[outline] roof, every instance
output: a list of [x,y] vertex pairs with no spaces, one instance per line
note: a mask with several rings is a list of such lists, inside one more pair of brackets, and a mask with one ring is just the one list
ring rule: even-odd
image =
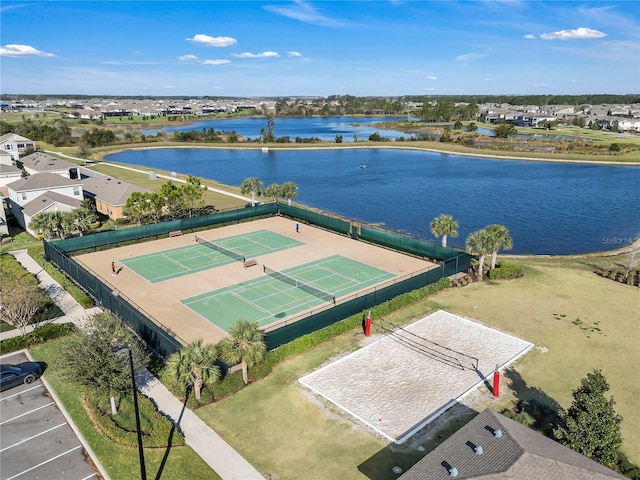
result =
[[27,138],[14,133],[8,133],[1,136],[0,137],[0,143],[4,143],[8,141],[22,141],[36,143],[31,140]]
[[29,155],[22,157],[17,161],[18,165],[22,165],[26,168],[39,172],[45,172],[58,171],[62,170],[67,171],[71,168],[76,168],[76,165],[66,161],[51,156],[41,152],[36,152]]
[[12,165],[0,164],[0,174],[16,174],[20,175],[22,174],[22,170],[21,169],[17,167]]
[[52,173],[37,173],[11,183],[7,185],[10,189],[16,191],[16,192],[34,190],[43,190],[60,187],[75,185],[80,185],[77,181]]
[[98,199],[113,206],[120,206],[124,205],[133,192],[148,192],[148,190],[108,176],[98,174],[94,176],[88,177],[82,179],[84,194]]
[[[486,409],[426,456],[399,478],[403,480],[447,480],[454,478],[450,473],[451,468],[455,467],[458,479],[505,480],[527,478],[543,478],[547,480],[595,480],[624,479],[624,477],[592,460],[504,416]],[[481,447],[480,454],[476,453],[477,447]]]
[[78,208],[82,204],[81,200],[54,192],[48,191],[32,200],[23,206],[22,211],[24,215],[31,217],[47,209],[56,204],[60,204],[69,206],[73,208]]

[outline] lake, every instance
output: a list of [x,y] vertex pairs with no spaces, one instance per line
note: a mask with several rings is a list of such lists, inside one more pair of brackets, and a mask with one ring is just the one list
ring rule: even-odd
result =
[[297,202],[358,221],[376,225],[424,239],[433,239],[430,229],[431,220],[443,213],[452,215],[460,224],[459,237],[449,239],[449,246],[464,248],[467,234],[493,223],[507,225],[513,238],[514,247],[511,253],[550,254],[575,254],[616,249],[631,243],[640,232],[639,192],[640,168],[614,166],[487,159],[414,150],[384,149],[351,149],[271,150],[267,153],[255,150],[185,148],[135,150],[108,155],[105,160],[182,173],[215,180],[225,184],[240,185],[246,177],[258,177],[266,184],[293,181],[300,187]]

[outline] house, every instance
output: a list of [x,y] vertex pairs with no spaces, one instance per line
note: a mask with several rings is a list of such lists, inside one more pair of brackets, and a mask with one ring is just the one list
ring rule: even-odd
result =
[[38,173],[7,184],[9,202],[9,206],[19,225],[33,235],[37,234],[28,228],[32,218],[37,214],[46,211],[70,211],[80,206],[83,199],[83,192],[82,185],[76,181],[53,173]]
[[96,207],[96,211],[105,215],[114,220],[124,218],[124,205],[133,192],[139,192],[143,193],[149,191],[142,188],[114,178],[94,172],[90,172],[90,176],[86,176],[82,178],[83,189],[84,197],[91,200]]
[[47,173],[53,173],[68,178],[79,178],[80,174],[78,166],[69,162],[51,156],[41,152],[36,152],[19,159],[16,163],[19,168],[24,168],[25,171],[30,174]]
[[7,133],[7,134],[0,136],[0,150],[8,153],[12,161],[18,161],[20,154],[24,153],[28,149],[35,149],[36,146],[35,142],[29,139],[13,133]]
[[500,480],[523,479],[566,480],[599,480],[624,479],[625,477],[582,455],[506,417],[486,409],[423,458],[399,478],[399,480],[447,480],[452,478],[465,479]]

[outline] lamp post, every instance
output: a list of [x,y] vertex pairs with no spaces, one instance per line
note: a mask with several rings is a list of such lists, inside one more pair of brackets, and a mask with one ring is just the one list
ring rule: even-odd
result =
[[132,350],[130,345],[120,345],[113,347],[112,351],[116,353],[124,349],[128,351],[132,386],[137,433],[137,441],[139,457],[141,479],[146,480],[146,469],[145,465],[141,431],[139,411],[137,397],[137,391],[135,379],[135,373],[133,359]]

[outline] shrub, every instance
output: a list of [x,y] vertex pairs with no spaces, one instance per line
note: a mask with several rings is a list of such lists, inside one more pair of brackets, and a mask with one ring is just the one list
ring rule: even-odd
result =
[[518,266],[504,262],[494,269],[489,272],[489,278],[494,279],[510,279],[522,277],[524,273],[522,268]]
[[39,327],[30,332],[25,335],[14,337],[0,341],[0,350],[3,354],[12,352],[31,347],[45,342],[51,339],[67,336],[74,331],[75,327],[72,323],[62,324],[57,324],[51,323]]

